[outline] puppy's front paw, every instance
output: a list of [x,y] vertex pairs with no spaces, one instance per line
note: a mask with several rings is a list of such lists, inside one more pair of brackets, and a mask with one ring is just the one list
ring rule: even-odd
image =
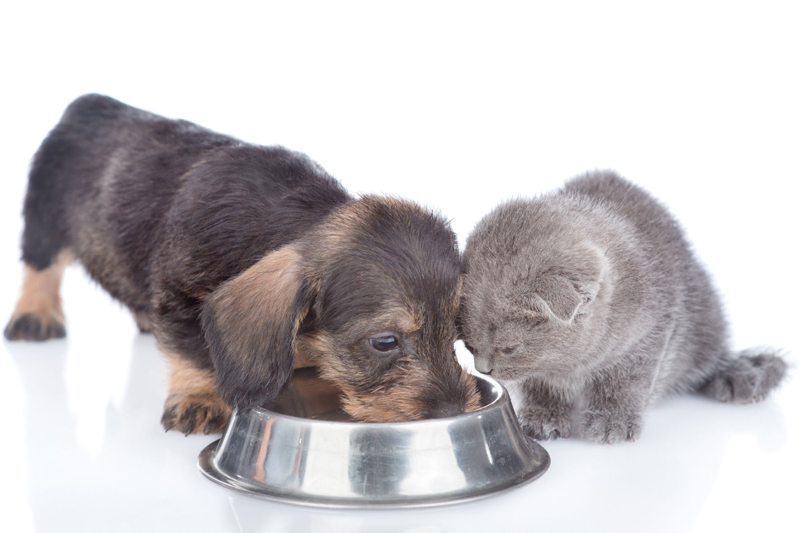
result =
[[642,423],[641,414],[637,413],[598,411],[588,411],[584,414],[583,421],[582,436],[586,439],[597,443],[612,444],[627,441],[635,441],[641,433]]
[[571,434],[571,410],[567,409],[549,409],[538,406],[527,406],[520,410],[519,417],[523,430],[526,434],[538,440],[547,440],[561,438],[568,438]]
[[66,332],[64,322],[54,317],[48,317],[25,313],[13,316],[4,330],[4,335],[6,339],[14,341],[18,340],[35,341],[42,341],[57,338],[65,338]]
[[227,404],[214,394],[172,394],[167,398],[161,421],[165,430],[176,430],[188,435],[194,433],[201,433],[206,434],[223,432],[227,424],[231,411]]

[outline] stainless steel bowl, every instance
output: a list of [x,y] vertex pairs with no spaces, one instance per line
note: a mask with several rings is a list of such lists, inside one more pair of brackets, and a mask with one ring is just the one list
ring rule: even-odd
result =
[[469,501],[512,489],[535,479],[546,471],[550,463],[549,455],[539,444],[523,435],[505,389],[492,378],[476,374],[482,398],[482,407],[476,411],[449,418],[387,424],[354,422],[341,411],[338,390],[319,378],[313,369],[300,369],[277,402],[267,408],[234,414],[222,439],[205,448],[198,459],[201,472],[211,480],[233,490],[253,496],[294,504],[338,508],[386,508],[431,506]]

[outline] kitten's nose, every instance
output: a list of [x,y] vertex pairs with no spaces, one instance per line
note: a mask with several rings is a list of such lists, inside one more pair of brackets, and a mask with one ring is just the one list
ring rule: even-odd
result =
[[480,357],[475,357],[475,368],[480,372],[484,374],[491,374],[492,368],[492,357],[486,357],[482,356]]

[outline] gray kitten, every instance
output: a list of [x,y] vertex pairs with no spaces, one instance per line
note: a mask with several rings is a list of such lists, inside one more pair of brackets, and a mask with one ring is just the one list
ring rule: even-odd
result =
[[636,439],[641,432],[643,411],[666,393],[696,391],[718,400],[745,403],[761,400],[783,379],[787,363],[772,352],[732,353],[727,344],[726,325],[720,302],[708,276],[690,250],[678,224],[663,206],[641,189],[610,172],[595,172],[570,180],[562,190],[531,200],[512,200],[500,206],[482,220],[468,238],[464,256],[465,273],[462,297],[461,329],[466,345],[475,357],[476,368],[509,386],[518,414],[525,430],[535,438],[548,439],[578,434],[593,442],[610,443]]

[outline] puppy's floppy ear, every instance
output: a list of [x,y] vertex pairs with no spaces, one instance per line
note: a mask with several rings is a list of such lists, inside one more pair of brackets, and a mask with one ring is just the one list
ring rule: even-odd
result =
[[216,382],[218,394],[235,409],[245,409],[273,401],[292,375],[295,355],[295,340],[300,323],[308,311],[311,299],[310,288],[302,272],[301,255],[291,244],[270,253],[248,269],[223,284],[205,300],[201,314],[202,325],[216,371]]

